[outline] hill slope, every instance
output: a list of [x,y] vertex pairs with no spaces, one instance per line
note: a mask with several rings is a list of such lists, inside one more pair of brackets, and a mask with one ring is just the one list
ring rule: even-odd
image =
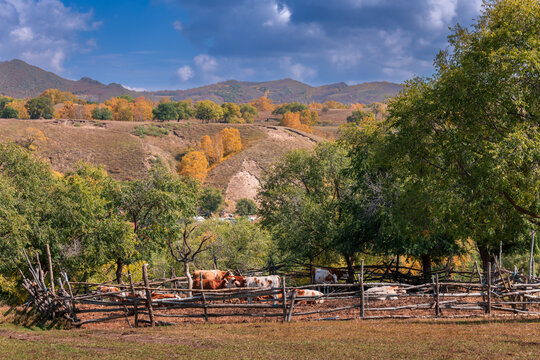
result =
[[101,102],[111,97],[128,94],[135,97],[142,96],[155,100],[166,95],[174,100],[180,100],[190,98],[196,101],[206,99],[212,100],[218,103],[229,102],[247,102],[265,95],[278,103],[298,101],[303,103],[322,102],[333,100],[345,103],[366,103],[379,102],[396,94],[401,89],[401,85],[387,82],[378,82],[364,83],[350,86],[344,83],[333,84],[315,87],[290,79],[254,83],[231,80],[186,90],[168,90],[148,92],[138,92],[129,90],[118,84],[113,83],[106,85],[89,78],[83,78],[77,81],[65,79],[53,73],[48,72],[19,60],[0,62],[0,94],[20,98],[33,97],[38,95],[46,89],[55,88],[65,91],[69,91],[84,99]]
[[41,130],[48,140],[38,148],[37,154],[49,160],[56,171],[65,172],[73,169],[80,160],[103,166],[115,178],[124,180],[140,178],[151,165],[153,159],[162,158],[173,170],[186,149],[197,145],[203,135],[212,135],[227,127],[234,127],[240,131],[244,147],[242,151],[229,157],[211,169],[205,182],[223,190],[231,208],[238,199],[255,197],[262,171],[288,151],[299,148],[311,149],[321,139],[313,135],[299,133],[285,128],[254,124],[205,124],[189,122],[169,123],[170,133],[162,138],[149,136],[141,138],[132,134],[134,127],[144,123],[138,123],[107,121],[101,122],[58,120],[26,120],[0,119],[0,142],[14,141],[22,136],[24,130],[29,127]]

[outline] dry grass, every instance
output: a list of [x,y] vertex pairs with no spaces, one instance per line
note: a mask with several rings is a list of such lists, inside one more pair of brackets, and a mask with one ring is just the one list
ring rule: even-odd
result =
[[109,359],[132,358],[166,359],[173,358],[210,359],[387,359],[537,359],[540,348],[540,320],[517,319],[504,321],[492,320],[406,320],[295,322],[289,324],[275,323],[235,324],[187,324],[175,327],[104,330],[45,330],[14,325],[0,316],[0,359],[43,359],[76,358],[84,359],[100,357]]

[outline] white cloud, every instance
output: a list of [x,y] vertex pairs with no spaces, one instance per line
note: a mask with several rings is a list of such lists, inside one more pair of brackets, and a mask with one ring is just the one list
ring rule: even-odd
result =
[[291,16],[291,12],[288,7],[284,4],[280,6],[276,1],[271,3],[269,14],[270,19],[263,23],[263,26],[269,26],[267,27],[278,26],[282,26],[287,25],[290,21]]
[[458,0],[428,0],[427,3],[429,9],[426,21],[427,21],[426,25],[431,28],[437,29],[441,29],[448,25],[457,14],[456,9],[457,11]]
[[33,40],[34,36],[33,32],[32,31],[29,27],[22,27],[14,29],[10,33],[10,34],[13,38],[13,40],[18,41],[29,41]]
[[200,54],[196,56],[193,58],[195,65],[199,68],[205,73],[209,73],[213,72],[217,70],[218,64],[216,59],[208,55],[204,54]]
[[178,31],[182,31],[183,29],[183,25],[181,21],[177,20],[173,22],[173,25],[172,23],[174,29]]
[[82,13],[65,6],[60,0],[0,0],[0,61],[15,58],[20,58],[35,65],[57,72],[62,72],[64,62],[69,55],[75,52],[83,52],[96,46],[95,41],[86,42],[78,38],[80,33],[96,29],[101,24],[92,20],[93,12]]
[[307,66],[303,65],[299,63],[294,63],[290,57],[285,57],[281,59],[280,64],[281,68],[285,70],[288,74],[290,76],[294,79],[299,81],[303,81],[306,79],[314,77],[316,74],[316,70]]
[[131,91],[143,92],[148,90],[147,89],[140,87],[132,87],[122,84],[123,87]]
[[193,78],[195,74],[193,70],[190,66],[186,65],[184,65],[177,70],[177,74],[179,78],[183,81],[187,81],[192,78]]

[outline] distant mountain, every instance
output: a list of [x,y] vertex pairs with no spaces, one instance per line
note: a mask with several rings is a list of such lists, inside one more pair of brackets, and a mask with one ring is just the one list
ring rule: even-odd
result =
[[102,102],[111,97],[120,95],[143,96],[156,100],[162,97],[167,96],[174,100],[181,100],[190,98],[196,101],[206,99],[219,103],[228,102],[248,102],[256,98],[266,95],[277,103],[298,101],[302,103],[319,102],[333,100],[345,103],[366,103],[379,102],[398,93],[402,85],[386,82],[373,82],[351,85],[340,83],[314,87],[292,79],[286,79],[264,82],[244,82],[231,80],[186,90],[168,90],[148,92],[131,91],[119,84],[112,83],[107,85],[86,77],[76,81],[65,79],[53,73],[28,64],[23,61],[15,59],[10,61],[0,62],[0,93],[8,96],[20,98],[34,97],[47,89],[54,88],[64,91],[69,91],[82,98],[89,100]]

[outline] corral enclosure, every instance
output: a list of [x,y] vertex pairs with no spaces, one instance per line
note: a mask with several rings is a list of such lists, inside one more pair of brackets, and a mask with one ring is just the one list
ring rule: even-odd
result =
[[[540,279],[506,270],[496,263],[482,274],[476,266],[471,272],[453,272],[445,271],[433,273],[432,280],[417,284],[366,281],[366,270],[371,278],[387,279],[388,269],[378,266],[360,266],[357,279],[350,283],[318,284],[291,286],[298,274],[282,274],[280,287],[252,288],[228,288],[213,290],[204,290],[200,288],[186,289],[186,277],[148,280],[147,265],[143,265],[143,282],[134,283],[130,275],[128,284],[94,283],[70,281],[66,272],[57,278],[57,289],[46,284],[46,279],[54,278],[51,265],[47,277],[40,264],[33,265],[27,255],[30,277],[24,278],[23,285],[30,295],[24,311],[31,308],[44,319],[66,318],[74,327],[89,326],[129,327],[171,325],[187,322],[236,322],[310,320],[380,319],[385,318],[458,318],[484,316],[511,317],[516,315],[536,317],[540,315]],[[316,289],[323,291],[309,294],[305,291]]]

